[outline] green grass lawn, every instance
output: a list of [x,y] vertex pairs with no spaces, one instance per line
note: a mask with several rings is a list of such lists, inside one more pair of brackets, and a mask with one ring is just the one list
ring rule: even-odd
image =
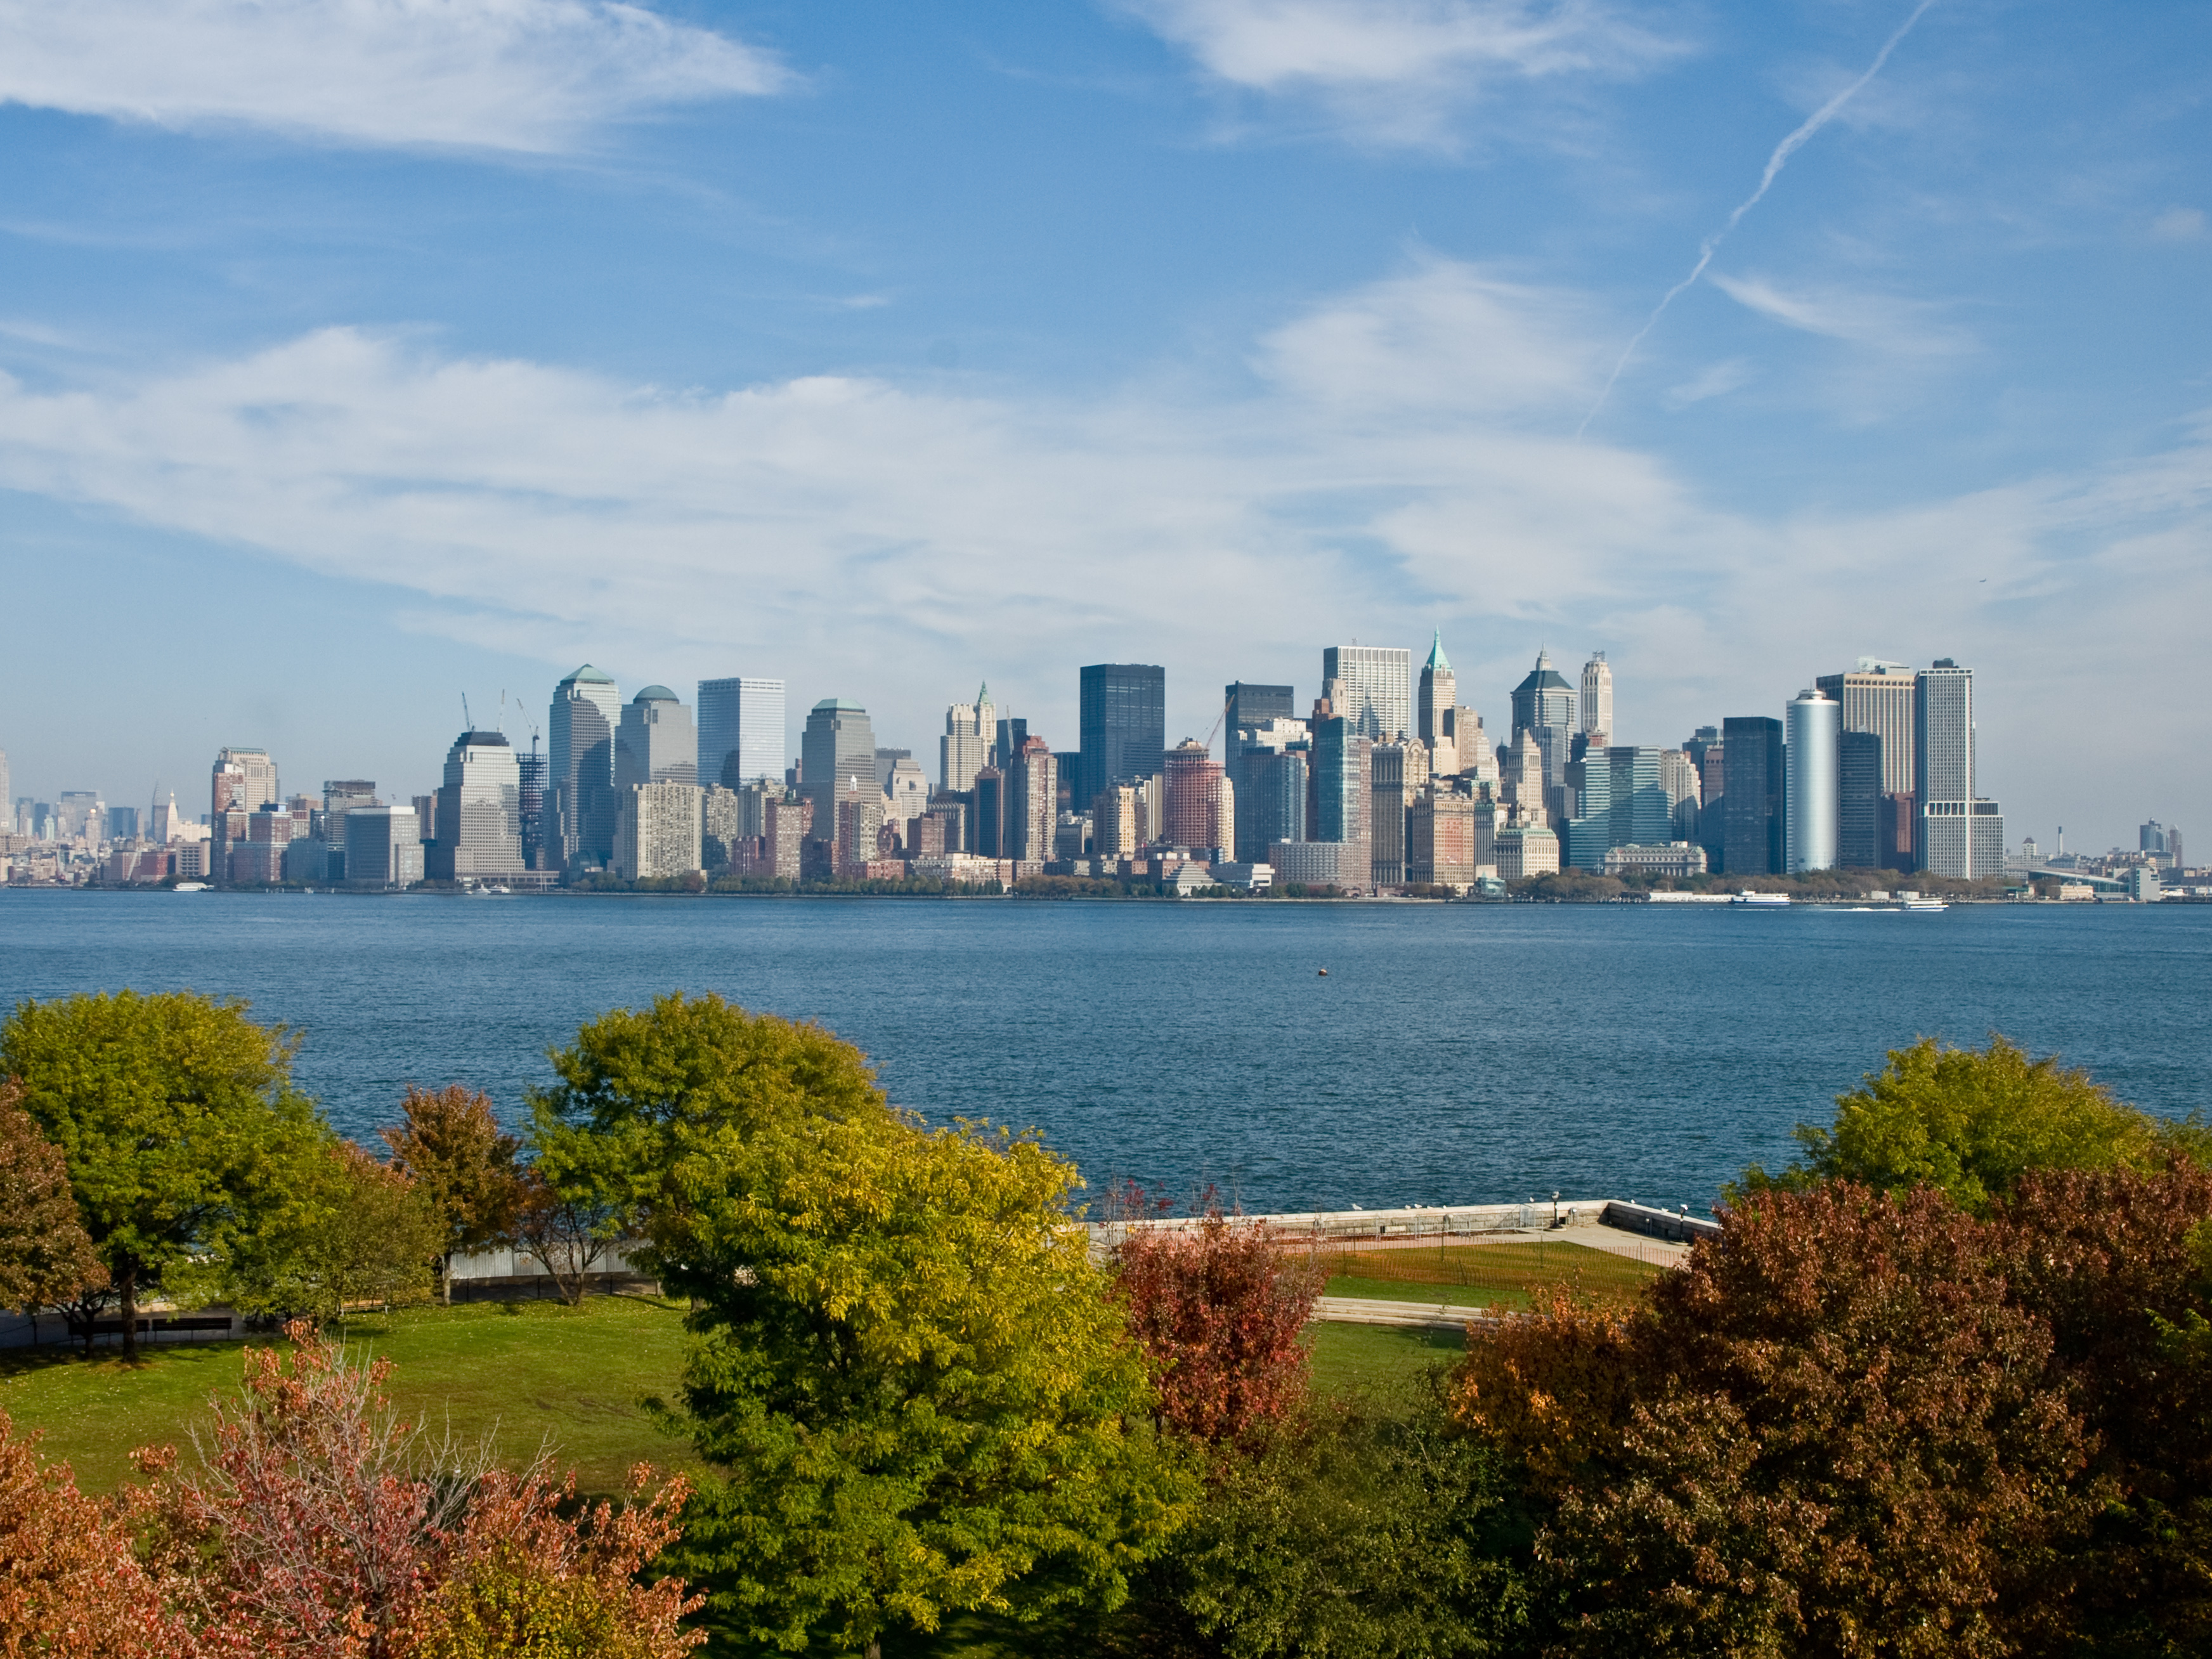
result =
[[1607,1304],[1632,1302],[1666,1268],[1566,1241],[1541,1240],[1525,1243],[1448,1246],[1439,1249],[1323,1251],[1319,1259],[1329,1278],[1324,1294],[1385,1299],[1410,1299],[1511,1309],[1527,1308],[1534,1297],[1556,1285]]
[[[554,1302],[461,1304],[349,1321],[344,1340],[396,1362],[388,1386],[394,1401],[441,1431],[447,1422],[466,1439],[493,1430],[503,1460],[524,1463],[549,1439],[558,1465],[576,1468],[580,1490],[596,1494],[621,1491],[629,1465],[642,1460],[666,1468],[688,1462],[688,1447],[660,1434],[638,1402],[645,1395],[668,1395],[676,1382],[685,1343],[681,1304],[633,1297],[595,1297],[573,1310]],[[0,1359],[0,1406],[22,1427],[45,1431],[44,1454],[69,1461],[84,1490],[110,1491],[129,1474],[129,1451],[140,1444],[183,1443],[211,1393],[236,1388],[242,1365],[239,1344],[149,1347],[136,1366],[106,1355],[88,1361],[53,1349]]]

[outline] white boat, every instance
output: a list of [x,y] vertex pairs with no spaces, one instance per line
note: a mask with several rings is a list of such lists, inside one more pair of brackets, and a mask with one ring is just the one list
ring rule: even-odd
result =
[[1912,898],[1900,901],[1899,908],[1903,912],[1941,912],[1948,909],[1948,903],[1942,900],[1932,898]]
[[1744,889],[1729,902],[1734,905],[1758,907],[1787,907],[1792,902],[1788,894],[1759,892]]
[[179,882],[172,890],[178,892],[200,892],[208,890],[208,884],[201,882]]

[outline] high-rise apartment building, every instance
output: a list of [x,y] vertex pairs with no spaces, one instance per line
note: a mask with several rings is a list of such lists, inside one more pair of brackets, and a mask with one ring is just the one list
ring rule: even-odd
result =
[[1325,647],[1322,657],[1324,694],[1331,699],[1331,713],[1351,720],[1353,734],[1373,741],[1413,732],[1412,662],[1410,649],[1352,646]]
[[732,789],[765,779],[780,778],[785,768],[787,693],[784,680],[740,676],[700,680],[696,687],[698,782]]
[[1595,745],[1608,744],[1614,732],[1613,673],[1603,652],[1595,652],[1582,671],[1579,693],[1578,728]]
[[1409,879],[1407,871],[1410,856],[1407,847],[1408,813],[1428,787],[1428,748],[1418,738],[1410,737],[1373,744],[1370,759],[1370,833],[1372,878],[1378,886],[1397,886]]
[[687,780],[631,783],[620,792],[614,870],[618,876],[631,880],[680,877],[702,869],[702,808],[700,788]]
[[1478,815],[1491,809],[1469,794],[1441,781],[1415,799],[1407,816],[1406,880],[1410,884],[1439,885],[1464,889],[1475,880],[1479,863],[1490,861],[1480,858]]
[[1006,775],[994,766],[986,766],[977,772],[973,780],[974,810],[971,831],[973,848],[976,856],[997,860],[1010,856],[1006,851]]
[[1079,773],[1072,781],[1073,801],[1085,805],[1109,786],[1130,782],[1161,771],[1164,744],[1164,666],[1137,664],[1097,664],[1080,667],[1079,685]]
[[375,805],[352,806],[344,816],[345,848],[344,879],[348,885],[385,889],[410,887],[424,878],[423,858],[418,817],[411,807]]
[[618,792],[644,783],[696,783],[698,780],[698,745],[691,713],[669,688],[654,684],[641,690],[623,709],[616,736],[615,781]]
[[868,712],[859,705],[834,696],[817,702],[809,714],[802,739],[801,792],[814,803],[815,835],[833,839],[836,832],[837,804],[846,795],[854,779],[866,784],[874,793],[876,744]]
[[1142,842],[1137,815],[1136,787],[1125,784],[1110,787],[1094,798],[1092,811],[1094,854],[1100,858],[1126,858],[1133,856]]
[[975,703],[951,705],[947,710],[945,735],[940,739],[939,789],[945,793],[963,794],[973,789],[976,774],[991,763],[990,750],[994,732],[995,713],[986,684],[981,686]]
[[1371,830],[1372,740],[1359,731],[1350,716],[1334,715],[1316,724],[1313,767],[1314,805],[1309,815],[1314,841],[1358,844],[1358,852],[1339,867],[1346,880],[1362,886],[1370,884]]
[[1040,737],[1027,738],[1006,769],[1003,857],[1018,861],[1045,862],[1053,859],[1057,817],[1057,760],[1048,742]]
[[1969,879],[2001,873],[2003,861],[2002,813],[1997,803],[1978,795],[1972,672],[1944,658],[1915,677],[1914,720],[1917,811],[1916,866],[1935,875]]
[[1696,842],[1699,838],[1699,817],[1703,802],[1701,782],[1697,768],[1683,750],[1668,749],[1660,751],[1660,783],[1668,799],[1670,819],[1669,839]]
[[1238,860],[1254,863],[1267,861],[1270,848],[1278,842],[1304,842],[1309,839],[1308,805],[1311,750],[1310,743],[1303,741],[1279,748],[1247,750],[1238,775],[1236,854]]
[[1218,808],[1218,786],[1224,775],[1221,766],[1212,759],[1206,744],[1189,738],[1166,753],[1164,761],[1166,794],[1164,838],[1169,845],[1200,850],[1231,846],[1218,838],[1221,827]]
[[1726,757],[1726,787],[1723,799],[1723,870],[1732,878],[1782,873],[1785,854],[1784,722],[1771,717],[1728,717],[1723,726],[1723,744]]
[[1863,656],[1850,672],[1819,676],[1814,688],[1839,705],[1840,731],[1844,733],[1868,733],[1881,738],[1881,793],[1910,794],[1917,790],[1914,727],[1915,674],[1907,665]]
[[1840,706],[1814,689],[1807,689],[1789,704],[1785,712],[1785,869],[1790,874],[1833,868],[1838,864]]
[[520,771],[513,749],[503,732],[471,730],[459,734],[446,758],[442,785],[437,793],[434,845],[425,855],[429,875],[442,879],[510,874],[524,870],[520,818]]
[[1888,861],[1882,857],[1881,832],[1883,741],[1876,732],[1842,731],[1838,742],[1838,798],[1837,863],[1844,868],[1882,868]]
[[544,817],[545,862],[553,867],[605,867],[612,859],[616,815],[614,788],[615,732],[623,714],[618,693],[612,678],[586,663],[557,684],[548,715],[548,799]]

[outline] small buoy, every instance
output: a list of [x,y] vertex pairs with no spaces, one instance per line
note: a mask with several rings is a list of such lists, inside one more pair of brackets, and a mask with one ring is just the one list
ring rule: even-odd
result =
[[1325,968],[1322,968],[1318,970],[1318,976],[1327,977],[1328,970]]

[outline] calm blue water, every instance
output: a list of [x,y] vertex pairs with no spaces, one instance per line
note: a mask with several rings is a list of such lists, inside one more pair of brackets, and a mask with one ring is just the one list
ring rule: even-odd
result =
[[1787,1161],[1794,1122],[1828,1121],[1832,1097],[1920,1032],[1976,1042],[1992,1029],[2089,1067],[2130,1101],[2167,1114],[2212,1104],[2212,907],[1978,907],[1926,916],[1692,908],[394,897],[78,893],[0,891],[0,997],[15,1000],[97,988],[191,988],[250,998],[258,1017],[304,1029],[297,1075],[346,1133],[368,1136],[410,1081],[480,1086],[519,1120],[525,1087],[550,1079],[544,1053],[597,1013],[675,988],[825,1024],[869,1054],[893,1100],[939,1119],[965,1114],[1036,1127],[1095,1182],[1126,1176],[1185,1194],[1210,1181],[1255,1209],[1514,1200],[1558,1191],[1703,1206],[1747,1160]]

